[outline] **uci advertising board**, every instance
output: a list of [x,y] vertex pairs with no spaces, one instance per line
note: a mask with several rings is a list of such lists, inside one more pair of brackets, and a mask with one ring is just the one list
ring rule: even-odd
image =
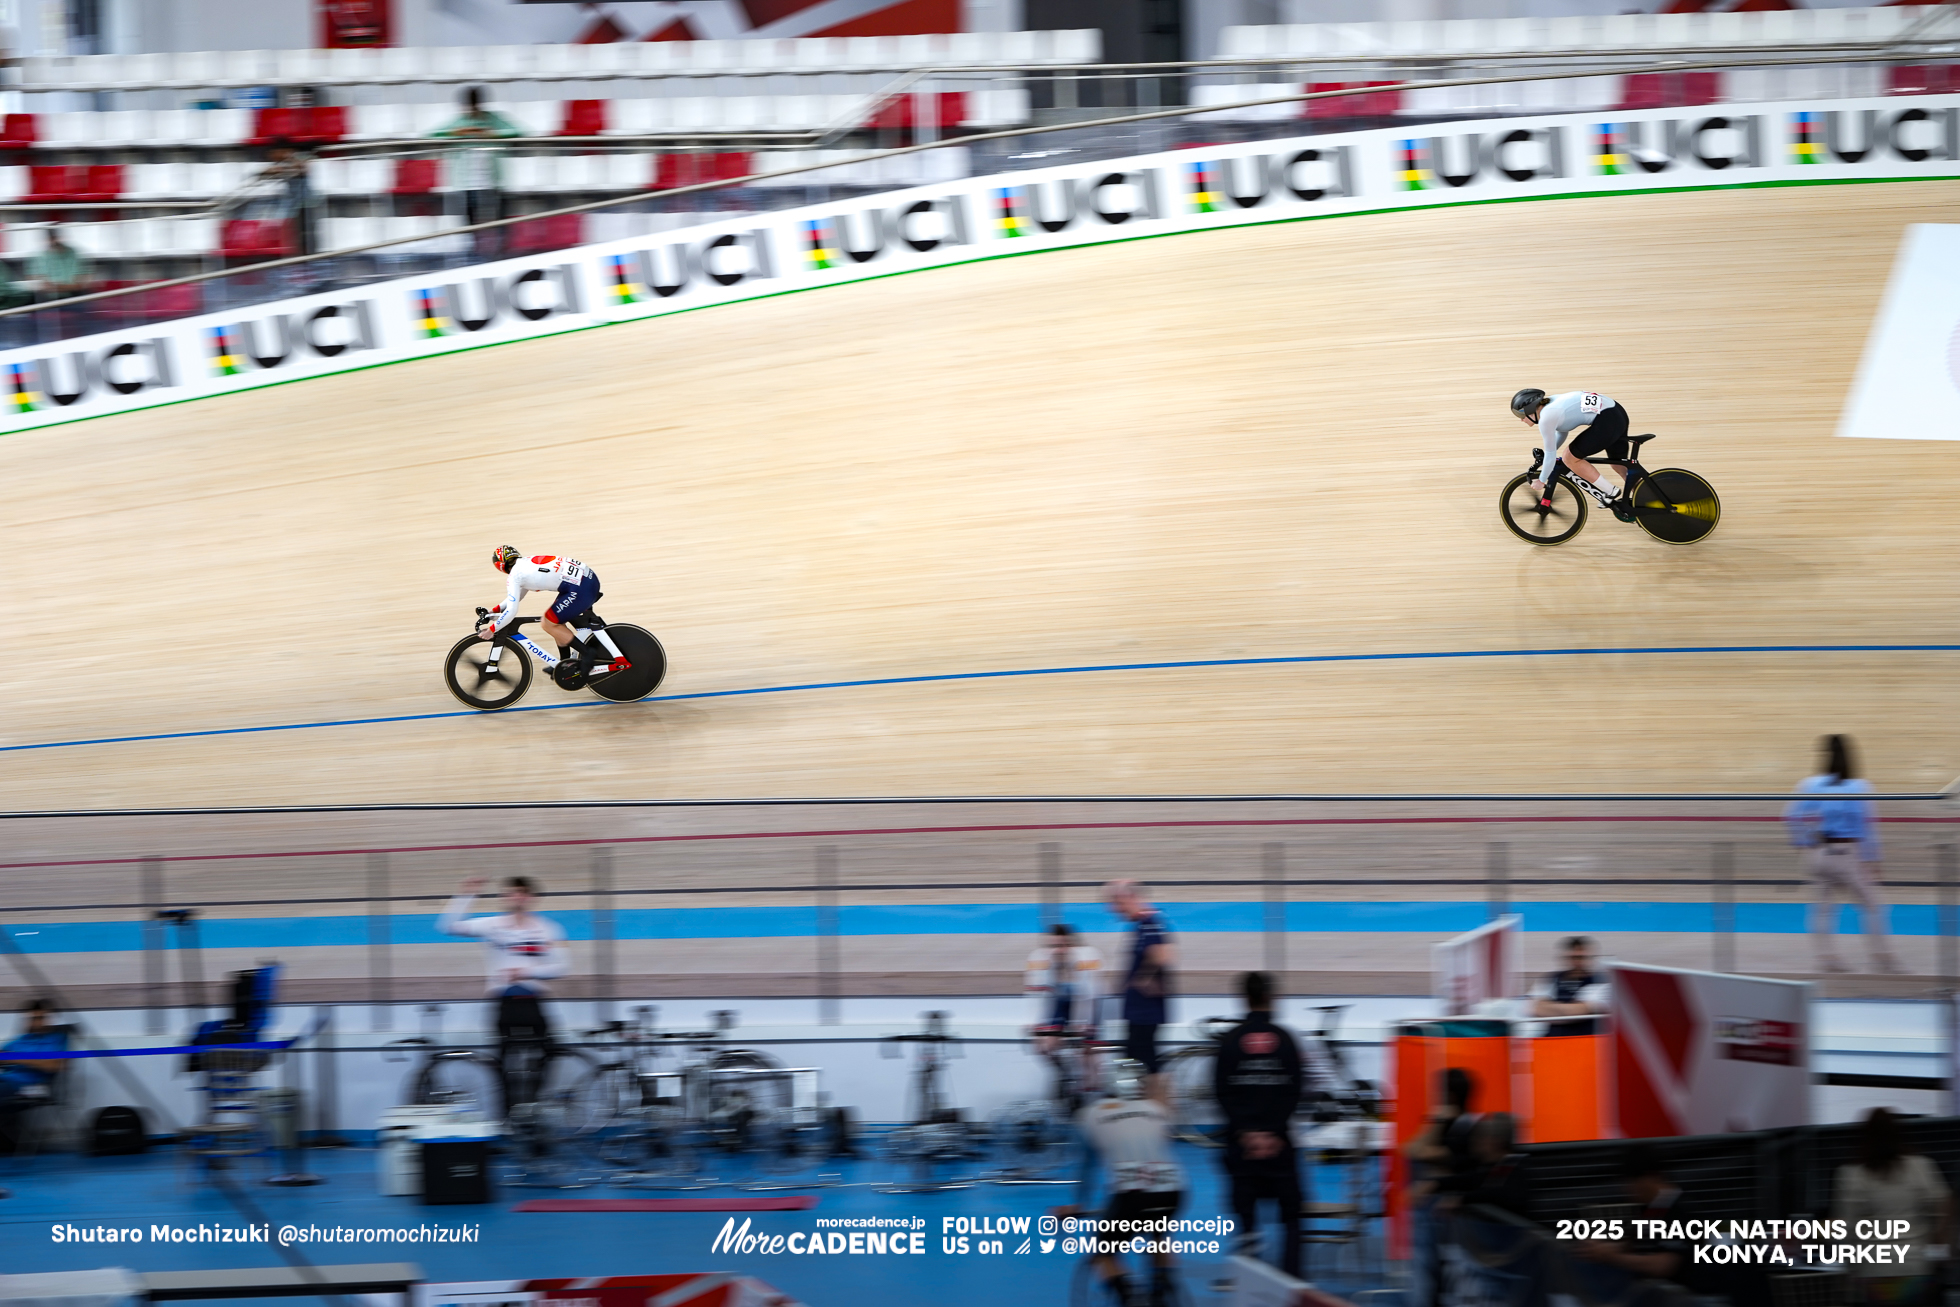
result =
[[1716,187],[1960,177],[1960,95],[1728,106],[1506,119],[1224,145],[963,180],[742,217],[656,235],[424,275],[0,352],[5,395],[0,434],[311,377],[933,267],[1041,251],[1238,226],[1446,205]]

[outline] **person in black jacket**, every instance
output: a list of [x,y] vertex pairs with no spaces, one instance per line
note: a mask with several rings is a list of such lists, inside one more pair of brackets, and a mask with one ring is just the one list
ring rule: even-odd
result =
[[1281,1268],[1291,1276],[1301,1275],[1300,1220],[1302,1192],[1297,1155],[1290,1134],[1290,1119],[1301,1098],[1303,1083],[1302,1054],[1292,1034],[1272,1021],[1272,980],[1264,972],[1246,972],[1240,981],[1246,1007],[1245,1019],[1220,1040],[1214,1066],[1214,1094],[1226,1121],[1223,1162],[1230,1180],[1232,1204],[1243,1236],[1249,1243],[1256,1237],[1259,1204],[1266,1198],[1277,1202],[1281,1234]]

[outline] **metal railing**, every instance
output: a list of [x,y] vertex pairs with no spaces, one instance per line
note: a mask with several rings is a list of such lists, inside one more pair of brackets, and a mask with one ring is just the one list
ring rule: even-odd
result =
[[[1099,933],[1122,928],[1101,909],[1102,883],[1116,874],[1146,881],[1184,937],[1193,992],[1220,991],[1248,961],[1292,976],[1293,992],[1428,992],[1426,944],[1515,910],[1534,934],[1595,934],[1626,959],[1731,971],[1805,972],[1808,954],[1789,945],[1803,929],[1810,882],[1781,822],[1784,795],[982,797],[377,805],[0,814],[9,852],[0,863],[0,933],[96,1007],[175,1003],[203,972],[169,979],[186,955],[258,958],[304,948],[312,978],[292,982],[295,1001],[387,1004],[469,996],[480,987],[473,949],[437,950],[433,917],[464,872],[539,875],[550,893],[542,909],[566,925],[576,962],[565,996],[600,1001],[702,994],[833,997],[853,992],[1013,994],[1033,938],[1058,921]],[[1936,794],[1877,795],[1885,843],[1883,896],[1916,977],[1895,983],[1898,994],[1947,992],[1960,983],[1960,820]],[[1338,938],[1348,961],[1331,968],[1316,952]],[[963,939],[956,967],[933,940]]]

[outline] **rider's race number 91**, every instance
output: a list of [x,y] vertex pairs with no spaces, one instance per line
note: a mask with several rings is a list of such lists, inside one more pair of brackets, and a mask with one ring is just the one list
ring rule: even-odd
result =
[[1617,1241],[1623,1239],[1623,1222],[1619,1220],[1568,1219],[1558,1221],[1555,1238],[1562,1240],[1604,1240]]

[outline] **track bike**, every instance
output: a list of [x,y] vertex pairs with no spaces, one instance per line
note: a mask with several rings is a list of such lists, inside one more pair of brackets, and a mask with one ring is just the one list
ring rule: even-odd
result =
[[[1380,1115],[1381,1095],[1378,1085],[1354,1075],[1339,1035],[1340,1020],[1348,1005],[1314,1007],[1318,1025],[1299,1039],[1303,1074],[1302,1096],[1299,1109],[1317,1123],[1372,1119]],[[1169,1080],[1174,1134],[1180,1141],[1206,1147],[1222,1147],[1223,1117],[1214,1098],[1213,1075],[1217,1048],[1238,1023],[1230,1017],[1212,1016],[1194,1023],[1200,1040],[1176,1051],[1164,1064]]]
[[[614,1021],[585,1034],[615,1040],[578,1093],[597,1123],[592,1139],[595,1152],[621,1182],[656,1187],[701,1187],[711,1182],[698,1174],[708,1156],[750,1155],[761,1170],[778,1173],[809,1169],[830,1149],[829,1124],[813,1108],[798,1103],[794,1079],[810,1072],[783,1067],[760,1050],[728,1046],[723,1037],[736,1024],[734,1011],[714,1011],[716,1029],[703,1031],[659,1031],[655,1026],[656,1007],[637,1007],[632,1021]],[[681,1065],[666,1065],[667,1053],[684,1049]]]
[[1000,1167],[989,1178],[1002,1184],[1063,1183],[1053,1177],[1069,1169],[1076,1154],[1075,1116],[1085,1100],[1094,1072],[1094,1058],[1099,1051],[1119,1049],[1119,1045],[1098,1041],[1085,1029],[1043,1025],[1031,1030],[1038,1048],[1045,1042],[1046,1050],[1039,1053],[1054,1069],[1048,1098],[1011,1102],[996,1115],[991,1126],[991,1141]]
[[469,707],[487,712],[505,709],[520,700],[532,683],[532,658],[544,666],[560,689],[571,691],[588,688],[601,697],[618,702],[636,701],[653,693],[664,678],[667,662],[664,649],[654,635],[638,625],[608,623],[591,611],[569,620],[578,657],[563,659],[519,629],[543,620],[537,616],[517,618],[492,640],[482,640],[479,633],[490,618],[489,610],[478,606],[475,634],[458,641],[444,658],[444,680],[454,696]]
[[1585,526],[1591,498],[1610,511],[1624,512],[1651,537],[1669,544],[1688,544],[1702,539],[1714,530],[1720,519],[1721,505],[1714,489],[1701,476],[1675,467],[1650,471],[1639,462],[1640,447],[1655,435],[1630,436],[1630,460],[1605,464],[1621,472],[1627,488],[1619,509],[1594,486],[1573,474],[1560,459],[1539,494],[1532,491],[1531,482],[1539,477],[1543,461],[1543,448],[1533,448],[1531,467],[1508,482],[1500,495],[1500,515],[1513,534],[1533,544],[1558,545],[1571,539]]

